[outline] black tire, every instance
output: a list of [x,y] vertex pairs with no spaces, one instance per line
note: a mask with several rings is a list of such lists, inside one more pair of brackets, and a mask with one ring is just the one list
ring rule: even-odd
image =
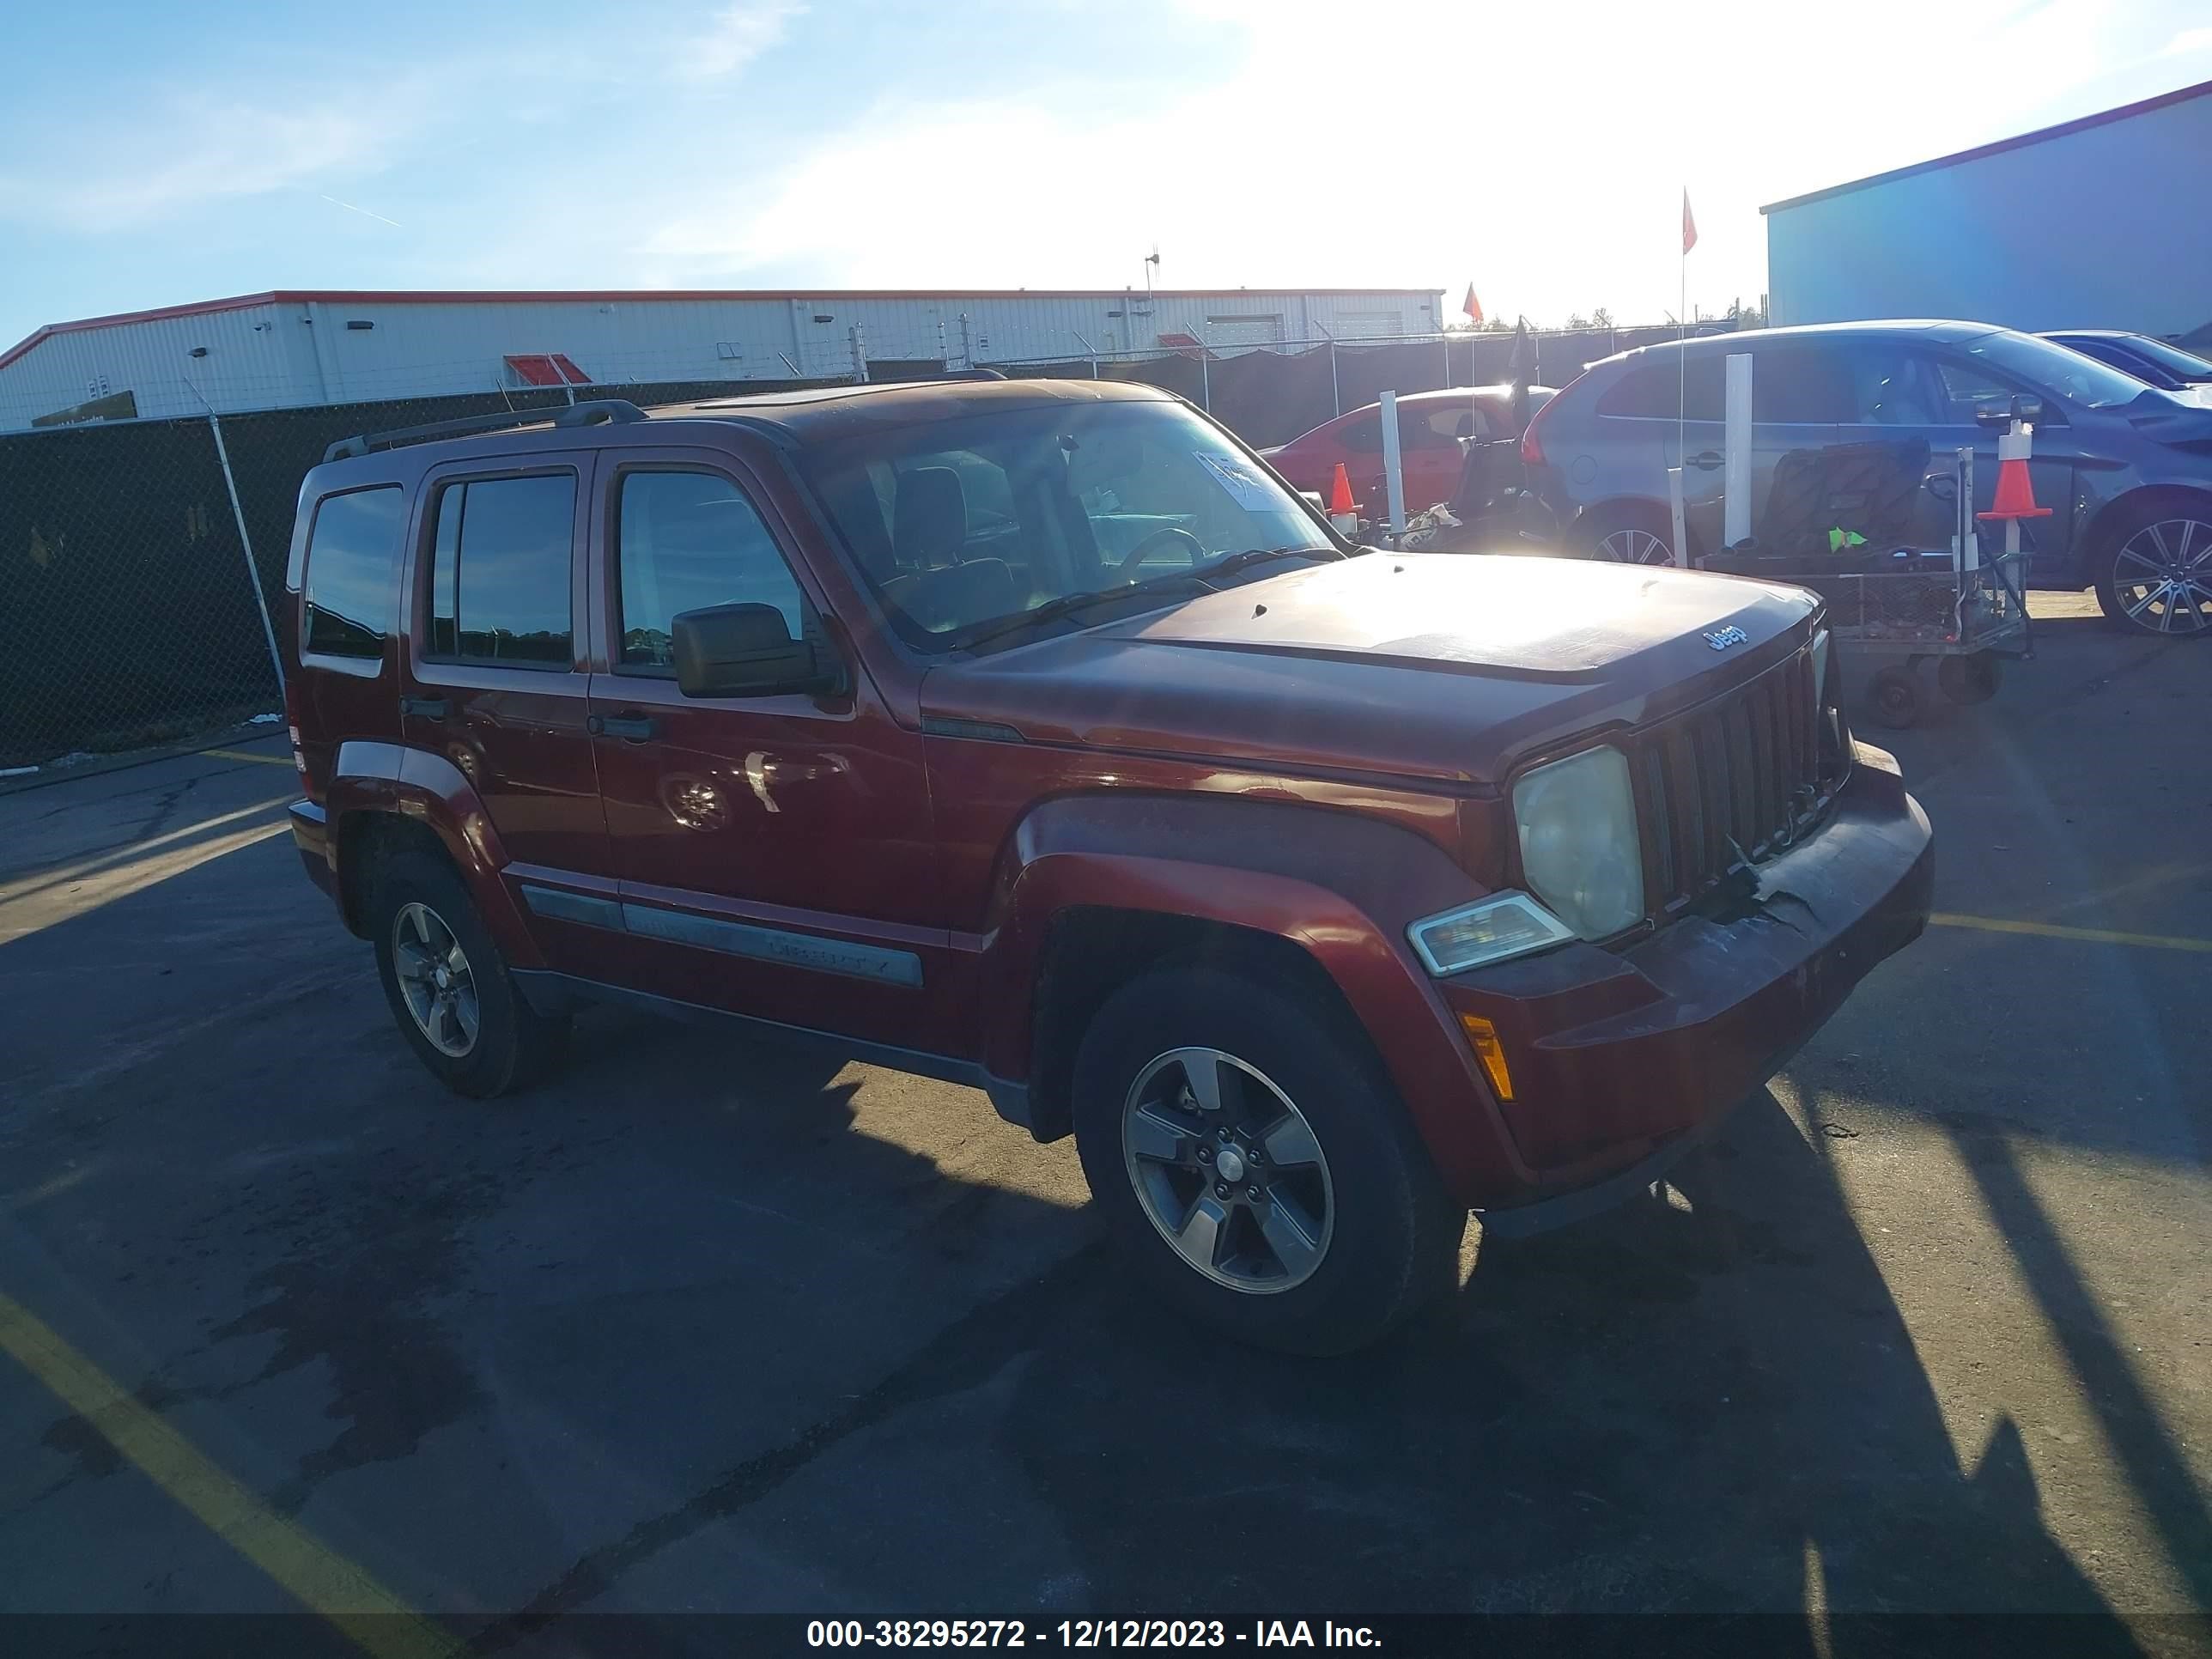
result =
[[[2123,502],[2114,509],[2109,527],[2101,529],[2092,567],[2098,604],[2109,622],[2127,632],[2167,638],[2212,639],[2212,498],[2169,498]],[[2161,585],[2157,567],[2164,564],[2168,575],[2179,571],[2185,584],[2178,603],[2171,586],[2163,598],[2151,590]]]
[[[1200,965],[1158,969],[1123,987],[1099,1009],[1080,1045],[1074,1066],[1073,1119],[1083,1168],[1109,1231],[1158,1293],[1236,1338],[1259,1346],[1306,1354],[1340,1354],[1369,1344],[1455,1284],[1468,1212],[1451,1200],[1372,1050],[1339,1005],[1261,963],[1249,971]],[[1262,1291],[1218,1282],[1177,1253],[1140,1194],[1123,1138],[1124,1111],[1134,1085],[1171,1050],[1215,1048],[1282,1088],[1286,1080],[1325,1164],[1329,1224],[1316,1265],[1290,1287]],[[1256,1239],[1273,1189],[1233,1224]]]
[[1955,704],[1972,705],[1986,702],[1996,696],[2002,680],[2001,660],[1990,652],[1978,652],[1964,656],[1944,656],[1938,659],[1936,676],[1938,687],[1946,698]]
[[1657,509],[1624,501],[1595,507],[1576,525],[1573,546],[1580,556],[1609,562],[1662,565],[1673,562],[1672,529],[1670,516]]
[[[458,873],[443,859],[411,850],[393,856],[378,876],[371,903],[371,927],[379,976],[395,1020],[422,1063],[447,1086],[465,1097],[493,1098],[526,1085],[559,1057],[568,1021],[539,1016],[524,1000],[508,973],[507,962],[487,929]],[[431,1039],[411,1007],[399,973],[401,917],[411,907],[418,907],[447,930],[463,954],[474,998],[476,1028],[463,1053],[448,1053]]]
[[1882,668],[1871,677],[1869,685],[1869,698],[1876,721],[1893,731],[1910,728],[1918,724],[1925,713],[1927,700],[1917,674],[1909,666],[1893,665]]

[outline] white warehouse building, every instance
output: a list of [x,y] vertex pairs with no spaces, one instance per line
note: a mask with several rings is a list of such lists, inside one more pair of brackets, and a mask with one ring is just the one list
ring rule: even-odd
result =
[[0,355],[0,432],[68,424],[565,386],[852,379],[876,366],[1006,367],[1167,349],[1244,350],[1273,343],[1435,336],[1443,319],[1440,289],[1235,289],[1218,290],[404,292],[278,291],[47,325]]

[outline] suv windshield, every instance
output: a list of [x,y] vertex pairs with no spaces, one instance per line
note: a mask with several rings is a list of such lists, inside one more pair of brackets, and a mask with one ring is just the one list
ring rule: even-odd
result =
[[1048,606],[1053,617],[1068,613],[1070,595],[1145,597],[1162,604],[1200,592],[1208,578],[1248,565],[1266,574],[1279,566],[1234,557],[1254,550],[1313,549],[1321,558],[1339,556],[1328,532],[1297,496],[1207,422],[1173,402],[1054,403],[873,431],[809,448],[801,465],[901,636],[924,651],[945,651],[1019,629],[1008,622]]
[[1984,361],[2012,379],[2024,380],[2047,394],[2055,394],[2077,404],[2099,409],[2118,407],[2133,402],[2150,389],[2143,382],[2103,362],[2040,337],[1998,330],[1959,344],[1954,349]]

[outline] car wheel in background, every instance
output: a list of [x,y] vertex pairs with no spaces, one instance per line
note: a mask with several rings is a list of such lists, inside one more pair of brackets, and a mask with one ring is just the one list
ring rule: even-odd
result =
[[1341,1353],[1370,1343],[1455,1282],[1468,1212],[1450,1200],[1392,1086],[1364,1040],[1324,996],[1285,986],[1281,975],[1196,966],[1155,970],[1116,991],[1095,1017],[1076,1056],[1073,1106],[1079,1155],[1109,1229],[1154,1289],[1241,1340],[1304,1353]]
[[1613,506],[1593,509],[1578,527],[1577,544],[1587,556],[1615,562],[1644,565],[1670,565],[1673,562],[1670,521],[1655,510],[1627,506]]
[[568,1022],[538,1016],[524,1000],[458,874],[441,860],[413,850],[398,854],[380,872],[373,902],[372,933],[380,979],[400,1029],[425,1065],[450,1088],[464,1096],[486,1099],[510,1091],[536,1075],[559,1051]]
[[2166,502],[2121,507],[2121,515],[2105,540],[2107,550],[2097,570],[2095,589],[2101,611],[2109,620],[2130,630],[2169,637],[2212,637],[2212,502]]

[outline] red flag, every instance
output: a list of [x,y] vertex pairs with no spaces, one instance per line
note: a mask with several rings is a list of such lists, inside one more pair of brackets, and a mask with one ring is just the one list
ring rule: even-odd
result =
[[1682,199],[1682,251],[1686,254],[1693,248],[1698,239],[1698,234],[1692,216],[1689,198],[1685,188]]
[[1484,315],[1473,284],[1469,283],[1462,307],[1463,313],[1474,323],[1479,325],[1484,321]]

